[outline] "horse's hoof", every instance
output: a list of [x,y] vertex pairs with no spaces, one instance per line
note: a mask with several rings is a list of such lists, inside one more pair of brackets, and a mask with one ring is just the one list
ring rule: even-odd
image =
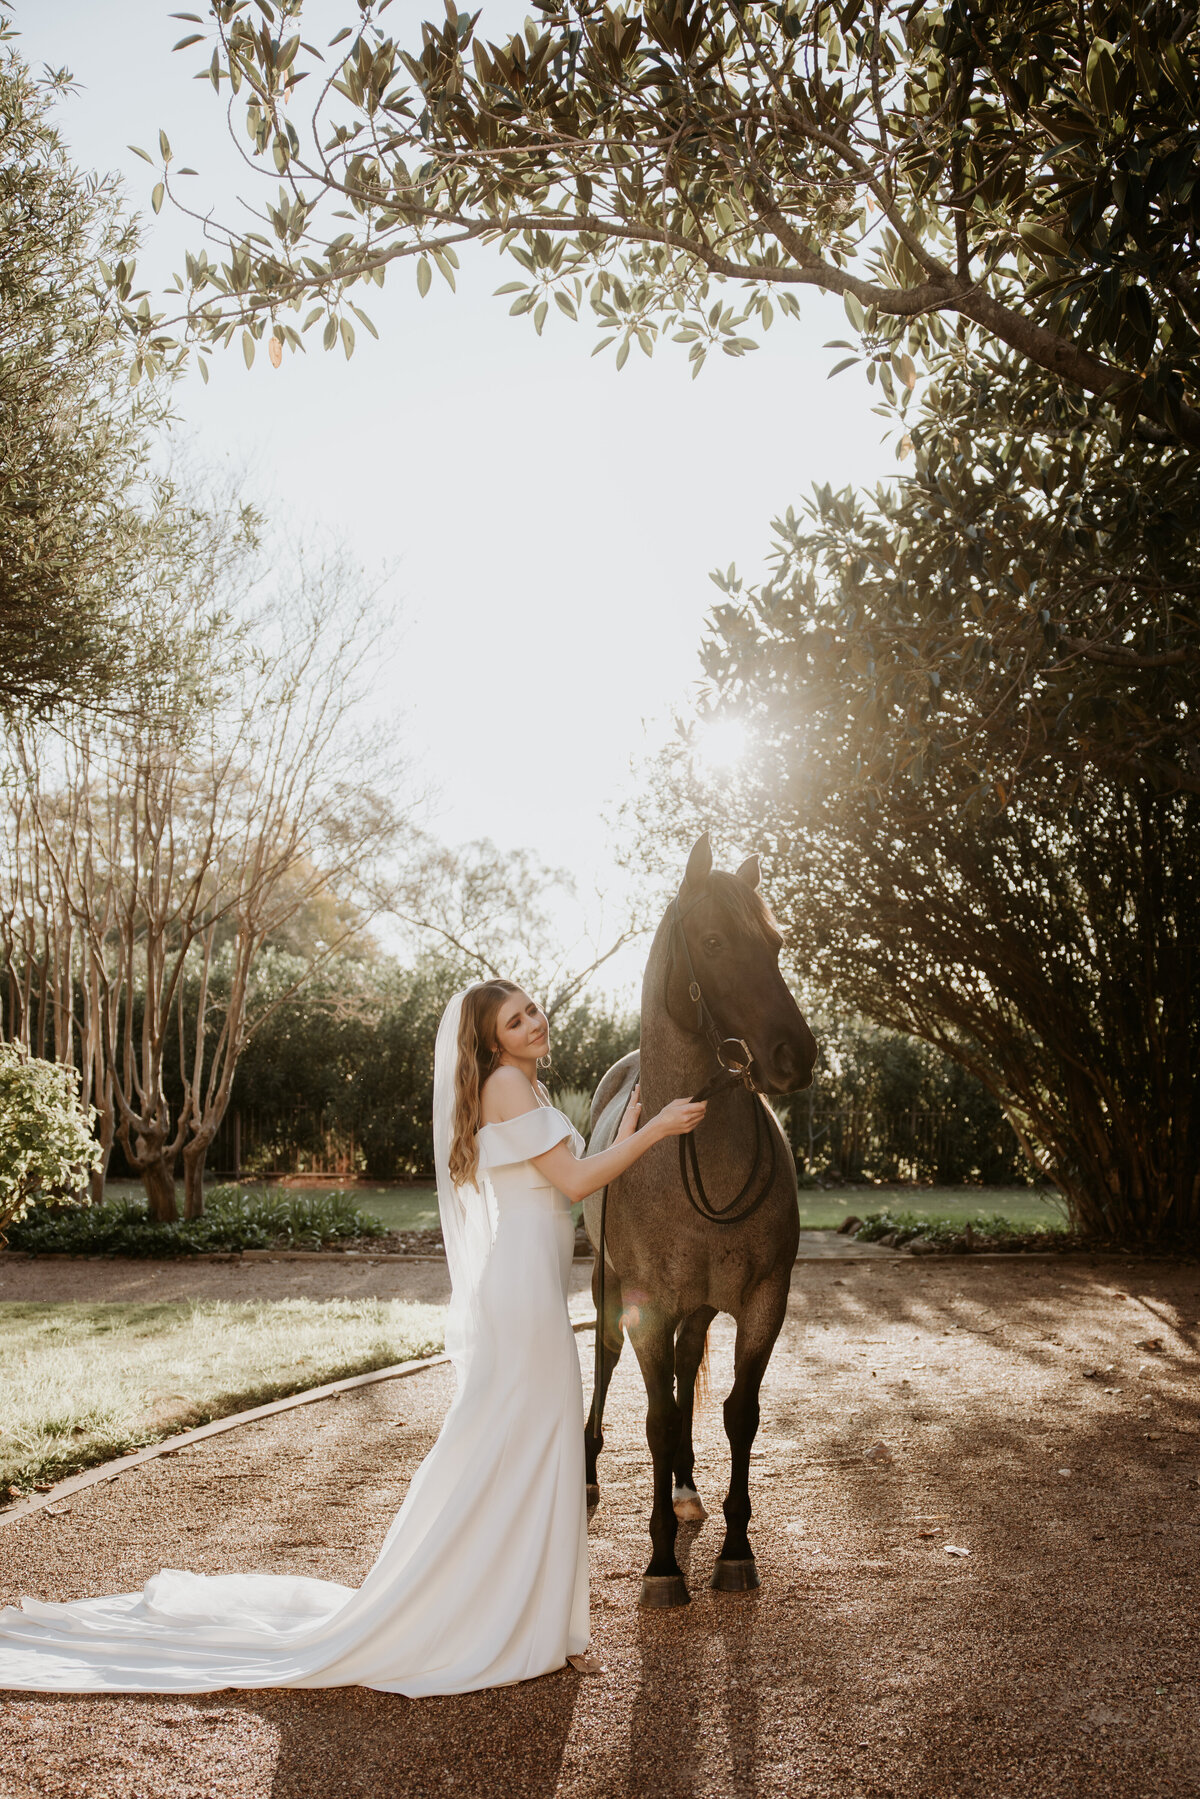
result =
[[710,1583],[712,1589],[723,1592],[745,1592],[759,1588],[760,1580],[755,1560],[752,1556],[748,1559],[732,1560],[718,1558],[715,1563]]
[[691,1602],[684,1577],[680,1574],[668,1576],[643,1576],[638,1604],[646,1608],[667,1608],[685,1605]]
[[702,1522],[707,1518],[708,1514],[697,1492],[693,1488],[676,1486],[673,1491],[672,1499],[674,1512],[677,1519],[684,1522]]
[[586,1487],[586,1504],[589,1512],[595,1509],[599,1502],[600,1490],[598,1483],[588,1483]]

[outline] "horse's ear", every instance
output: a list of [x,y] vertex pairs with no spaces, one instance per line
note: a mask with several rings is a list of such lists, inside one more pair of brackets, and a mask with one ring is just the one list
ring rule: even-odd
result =
[[694,889],[702,886],[711,873],[713,864],[712,850],[709,836],[707,830],[698,839],[689,856],[683,883],[683,889]]
[[761,869],[758,855],[754,854],[748,857],[736,871],[737,878],[753,890],[757,890],[761,881]]

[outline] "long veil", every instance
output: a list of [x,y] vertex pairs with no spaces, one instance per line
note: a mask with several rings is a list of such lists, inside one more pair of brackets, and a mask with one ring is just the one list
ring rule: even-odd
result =
[[461,1010],[469,987],[454,994],[443,1013],[435,1044],[433,1107],[433,1139],[440,1219],[452,1291],[445,1331],[445,1343],[460,1385],[479,1335],[477,1292],[494,1240],[495,1205],[486,1171],[479,1169],[476,1185],[457,1186],[450,1175],[449,1157],[454,1125],[455,1083]]

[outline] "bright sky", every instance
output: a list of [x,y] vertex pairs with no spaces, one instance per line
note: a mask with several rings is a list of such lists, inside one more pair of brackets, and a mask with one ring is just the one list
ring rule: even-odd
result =
[[[385,290],[363,290],[381,342],[360,331],[353,360],[313,348],[274,371],[262,353],[247,373],[238,347],[214,358],[209,386],[190,376],[179,398],[184,427],[201,458],[244,466],[299,527],[315,519],[342,535],[369,569],[389,563],[399,649],[381,706],[395,708],[414,754],[441,790],[433,826],[450,843],[486,836],[574,870],[584,893],[605,892],[615,919],[623,892],[605,819],[631,787],[632,767],[670,733],[672,713],[690,706],[704,616],[717,597],[707,574],[734,561],[750,577],[761,571],[772,518],[820,482],[872,484],[893,468],[868,386],[855,371],[827,382],[836,355],[821,345],[847,333],[840,301],[804,292],[801,324],[779,320],[759,351],[739,360],[717,355],[693,383],[682,349],[666,345],[649,361],[636,351],[618,375],[610,352],[591,359],[596,331],[552,316],[542,340],[491,291],[520,272],[492,252],[481,252],[465,267],[455,296],[438,280],[422,302],[410,264],[392,269]],[[31,63],[70,67],[81,91],[61,109],[61,128],[81,166],[124,172],[132,200],[145,209],[155,174],[126,147],[155,149],[160,125],[168,131],[176,161],[201,171],[189,189],[224,218],[236,218],[236,194],[255,195],[255,176],[232,157],[221,102],[194,77],[200,47],[172,56],[171,45],[189,30],[169,13],[206,10],[187,0],[16,0],[20,47]],[[161,286],[198,234],[168,213],[151,222],[141,274]],[[358,16],[353,0],[319,0],[305,10],[305,36],[320,43]],[[486,36],[498,38],[525,18],[523,0],[482,0]],[[438,14],[441,0],[393,0],[396,35]],[[638,976],[643,950],[635,949],[611,970],[618,986]],[[728,867],[742,846],[716,846]]]

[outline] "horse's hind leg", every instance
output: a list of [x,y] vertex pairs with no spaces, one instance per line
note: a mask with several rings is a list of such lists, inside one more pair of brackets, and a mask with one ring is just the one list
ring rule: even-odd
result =
[[734,1383],[724,1406],[724,1419],[731,1450],[731,1481],[724,1507],[726,1535],[712,1575],[711,1586],[722,1591],[744,1591],[759,1585],[759,1579],[747,1532],[752,1513],[748,1481],[750,1453],[760,1418],[759,1394],[761,1382],[786,1312],[790,1270],[757,1287],[737,1321]]
[[600,1306],[598,1264],[593,1271],[592,1287],[597,1309],[597,1330],[600,1334],[599,1385],[595,1381],[591,1407],[585,1429],[585,1449],[587,1500],[589,1510],[599,1502],[598,1459],[603,1447],[603,1434],[600,1421],[609,1384],[622,1351],[623,1337],[620,1323],[622,1304],[620,1282],[610,1265],[606,1272],[603,1317]]
[[673,1509],[678,1520],[688,1522],[702,1522],[708,1515],[695,1487],[694,1476],[693,1421],[695,1388],[698,1370],[704,1354],[708,1330],[716,1309],[703,1307],[692,1313],[681,1326],[675,1342],[675,1380],[677,1401],[681,1416],[681,1430],[679,1446],[674,1459]]
[[648,1398],[647,1437],[653,1460],[653,1504],[650,1523],[652,1557],[642,1581],[640,1604],[647,1606],[674,1606],[688,1603],[689,1595],[674,1552],[678,1526],[672,1503],[672,1470],[680,1439],[681,1412],[675,1398],[675,1321],[650,1316],[644,1308],[636,1325],[629,1332],[643,1373]]

